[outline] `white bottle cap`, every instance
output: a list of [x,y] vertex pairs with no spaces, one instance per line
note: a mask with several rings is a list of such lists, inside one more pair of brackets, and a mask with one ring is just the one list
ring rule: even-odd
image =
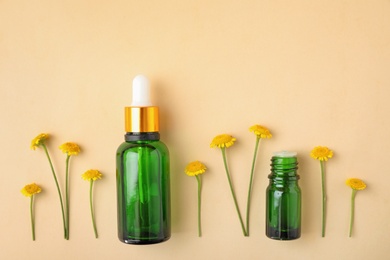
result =
[[284,151],[278,151],[280,152],[276,152],[272,155],[279,157],[296,157],[297,155],[297,153],[296,152]]
[[136,107],[145,107],[152,106],[150,99],[150,91],[149,80],[143,75],[138,75],[133,79],[132,94],[132,101],[131,106]]

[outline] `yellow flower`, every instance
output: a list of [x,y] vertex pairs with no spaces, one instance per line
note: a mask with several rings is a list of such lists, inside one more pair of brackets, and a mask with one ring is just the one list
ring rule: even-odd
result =
[[349,230],[349,237],[353,236],[352,235],[352,231],[354,219],[354,215],[355,199],[356,194],[358,190],[363,190],[366,188],[366,184],[360,179],[356,178],[349,178],[351,179],[347,179],[346,182],[347,186],[351,187],[352,188],[351,205],[350,227]]
[[68,142],[63,144],[58,148],[61,150],[69,156],[76,155],[80,152],[80,148],[76,143]]
[[197,175],[203,174],[206,170],[206,167],[202,162],[198,161],[193,161],[188,164],[185,169],[185,173],[189,176],[195,176],[198,184],[198,235],[200,238],[202,234],[201,227],[201,190],[202,184],[201,177]]
[[31,146],[30,146],[32,150],[34,150],[41,145],[44,144],[45,140],[49,138],[49,134],[45,133],[42,133],[40,134],[33,139],[31,143]]
[[366,188],[366,184],[360,179],[356,178],[351,178],[346,180],[346,184],[350,187],[355,190],[364,190]]
[[202,162],[198,161],[195,161],[188,164],[185,169],[185,173],[189,176],[195,176],[201,174],[205,172],[207,168],[206,167]]
[[98,170],[90,169],[91,170],[87,170],[83,175],[82,173],[82,178],[90,182],[90,206],[92,221],[93,226],[96,239],[98,236],[95,219],[94,215],[93,204],[93,200],[92,193],[94,181],[98,179],[101,179],[102,175]]
[[211,148],[216,147],[222,148],[227,147],[225,148],[232,146],[236,140],[236,138],[235,138],[230,135],[226,134],[222,134],[217,136],[215,136],[210,145]]
[[[235,206],[239,219],[244,236],[247,236],[247,233],[244,224],[242,220],[242,217],[238,207],[236,196],[233,188],[229,171],[227,161],[225,148],[232,146],[236,140],[237,139],[233,137],[230,135],[226,134],[222,134],[217,136],[211,141],[210,148],[217,147],[221,148],[222,158],[224,163],[225,169],[233,199]],[[261,139],[256,139],[259,140]]]
[[87,171],[83,174],[82,173],[82,178],[85,180],[89,180],[87,181],[101,179],[102,175],[98,170],[95,170],[91,169]]
[[27,197],[30,197],[30,213],[32,232],[32,240],[35,241],[35,226],[33,206],[34,204],[34,199],[33,195],[41,192],[41,188],[36,184],[35,183],[31,183],[23,187],[23,188],[21,191],[22,194]]
[[249,128],[249,131],[254,133],[258,138],[271,138],[272,136],[272,135],[269,130],[265,127],[260,125],[253,125],[253,126]]
[[317,146],[311,151],[310,156],[315,159],[322,161],[327,161],[328,159],[333,157],[333,151],[331,151],[328,147],[322,146]]
[[34,183],[30,184],[29,184],[24,187],[21,191],[22,194],[27,197],[30,197],[41,192],[41,188],[36,184]]
[[333,153],[328,147],[322,146],[317,146],[311,151],[310,156],[315,159],[320,161],[321,168],[322,184],[322,237],[325,237],[325,221],[326,217],[325,213],[326,209],[326,200],[325,179],[325,170],[324,165],[325,163],[328,159],[333,157]]

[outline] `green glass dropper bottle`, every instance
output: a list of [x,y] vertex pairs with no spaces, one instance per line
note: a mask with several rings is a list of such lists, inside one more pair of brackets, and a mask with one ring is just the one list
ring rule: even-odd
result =
[[143,75],[139,75],[133,79],[133,100],[131,106],[125,108],[125,142],[121,144],[117,150],[116,157],[117,203],[118,236],[120,241],[129,244],[150,244],[159,243],[168,240],[171,235],[170,194],[170,177],[169,154],[168,150],[165,144],[160,141],[159,126],[159,112],[158,107],[151,105],[149,97],[149,83],[147,78]]

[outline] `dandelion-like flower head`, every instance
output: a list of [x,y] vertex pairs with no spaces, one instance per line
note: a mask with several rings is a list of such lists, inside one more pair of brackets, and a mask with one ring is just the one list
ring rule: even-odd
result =
[[355,190],[364,190],[366,188],[366,184],[360,179],[356,178],[349,178],[351,179],[347,179],[346,184],[350,187]]
[[41,188],[36,184],[34,183],[30,184],[29,184],[24,187],[21,191],[22,194],[27,197],[30,197],[41,192]]
[[203,174],[206,170],[207,169],[205,165],[202,162],[198,161],[193,161],[195,162],[191,162],[186,166],[185,171],[185,173],[189,176],[195,176],[201,174]]
[[98,170],[90,169],[91,170],[87,170],[83,175],[82,173],[82,177],[83,179],[88,181],[93,180],[101,179],[102,175]]
[[310,156],[315,159],[322,161],[327,161],[328,159],[333,157],[333,151],[328,148],[329,147],[321,146],[317,146],[311,151]]
[[235,138],[230,135],[226,134],[222,134],[217,136],[215,136],[210,145],[211,148],[216,147],[222,148],[227,147],[225,148],[232,146],[236,140],[236,138]]
[[80,153],[80,148],[76,143],[68,142],[63,144],[58,148],[62,151],[62,152],[67,154],[68,156],[77,155]]
[[30,148],[33,150],[35,150],[35,149],[43,144],[44,144],[45,140],[47,140],[49,138],[49,134],[45,133],[41,133],[32,140]]
[[254,125],[249,128],[250,133],[251,132],[255,132],[253,133],[259,138],[271,138],[272,136],[272,135],[269,130],[269,129],[263,126],[259,125]]

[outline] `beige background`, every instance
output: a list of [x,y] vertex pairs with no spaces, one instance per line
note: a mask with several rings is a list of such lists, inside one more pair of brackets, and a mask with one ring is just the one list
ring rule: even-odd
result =
[[[390,55],[390,0],[296,1],[269,0],[237,1],[178,1],[117,1],[31,1],[1,0],[0,5],[0,129],[2,153],[0,225],[1,259],[261,259],[269,258],[310,259],[387,259],[390,210],[388,188],[390,177],[388,166],[389,139]],[[139,73],[147,75],[152,83],[153,101],[161,108],[162,139],[170,147],[172,167],[172,237],[167,243],[151,246],[131,246],[117,241],[116,223],[115,150],[123,140],[124,128],[123,107],[130,104],[132,78]],[[268,184],[269,162],[273,152],[284,149],[297,151],[299,155],[303,208],[302,237],[296,241],[280,242],[267,239],[264,233],[265,189]],[[216,134],[225,133],[233,134],[238,140],[228,151],[229,163],[240,206],[244,213],[250,168],[255,136],[247,130],[252,124],[263,124],[270,129],[274,137],[261,143],[256,170],[251,215],[251,236],[245,239],[242,235],[224,171],[220,152],[209,148],[209,143]],[[49,148],[62,184],[65,157],[57,147],[65,141],[75,141],[82,147],[82,153],[71,161],[71,230],[69,242],[62,239],[62,224],[57,194],[47,161],[42,150],[30,151],[31,138],[42,132],[51,133]],[[334,150],[335,156],[327,164],[328,210],[326,238],[321,238],[321,188],[319,163],[309,157],[310,150],[316,145],[325,145]],[[197,238],[196,205],[196,181],[183,173],[184,165],[193,160],[202,160],[210,168],[203,178],[203,238]],[[95,205],[99,239],[94,239],[88,205],[88,184],[79,176],[90,167],[101,170],[105,177],[95,185]],[[28,201],[19,191],[25,184],[35,181],[45,189],[36,199],[36,242],[31,241]],[[358,177],[366,181],[368,188],[356,196],[356,218],[353,237],[348,239],[350,190],[343,182],[350,177]]]

